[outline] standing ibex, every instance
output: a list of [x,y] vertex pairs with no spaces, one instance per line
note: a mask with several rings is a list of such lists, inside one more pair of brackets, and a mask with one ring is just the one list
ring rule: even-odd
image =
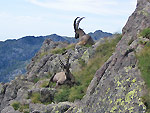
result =
[[[79,43],[78,41],[77,45],[87,45],[85,44],[93,45],[94,43],[93,39],[90,37],[92,36],[90,36],[83,31],[83,29],[79,28],[79,24],[82,19],[86,17],[84,17],[80,18],[80,17],[77,17],[74,21],[74,24],[75,36],[76,39],[79,38]],[[79,18],[78,22],[77,20]],[[76,22],[76,21],[77,21],[77,22]]]
[[63,72],[60,72],[53,75],[50,79],[49,83],[47,87],[51,86],[50,85],[50,82],[56,82],[56,87],[55,85],[56,89],[58,85],[61,85],[65,83],[70,85],[74,84],[75,80],[74,81],[74,77],[70,71],[70,66],[71,66],[69,62],[69,60],[71,55],[70,53],[67,59],[66,64],[65,64],[59,59],[61,67],[63,68]]

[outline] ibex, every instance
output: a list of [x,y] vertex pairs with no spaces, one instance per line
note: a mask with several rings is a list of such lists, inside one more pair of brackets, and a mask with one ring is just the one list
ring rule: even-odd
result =
[[59,84],[60,85],[65,84],[65,83],[70,85],[74,84],[75,81],[74,78],[73,74],[70,72],[70,68],[71,64],[70,65],[69,60],[71,55],[70,53],[67,59],[66,64],[65,64],[59,59],[61,67],[63,68],[63,72],[56,73],[51,77],[48,85],[46,86],[49,87],[50,87],[50,82],[56,82],[56,84],[55,88],[57,88]]
[[[86,17],[84,17],[80,18],[80,17],[77,17],[74,21],[74,24],[75,36],[76,39],[79,38],[79,43],[78,41],[77,45],[87,45],[85,44],[93,45],[94,43],[94,42],[90,35],[86,34],[83,30],[84,29],[79,28],[79,24],[82,19]],[[78,22],[77,20],[79,18]],[[76,22],[76,21],[77,21],[77,22]]]

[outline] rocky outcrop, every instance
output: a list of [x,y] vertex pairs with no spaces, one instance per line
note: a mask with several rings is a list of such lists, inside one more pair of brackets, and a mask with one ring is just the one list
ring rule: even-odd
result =
[[[63,112],[67,111],[70,107],[75,105],[72,103],[67,102],[56,104],[49,104],[54,100],[54,96],[56,92],[56,89],[50,88],[44,88],[43,84],[47,85],[50,79],[45,77],[49,75],[49,73],[59,72],[62,70],[59,61],[59,57],[64,63],[66,59],[66,58],[70,53],[72,54],[70,59],[71,67],[71,72],[75,71],[80,70],[80,67],[79,60],[83,60],[86,64],[87,63],[89,59],[93,57],[98,44],[105,42],[104,39],[102,39],[96,43],[97,44],[92,47],[86,47],[78,46],[74,47],[69,47],[68,43],[56,42],[51,41],[53,40],[47,39],[46,39],[43,44],[43,45],[40,50],[35,56],[27,67],[27,71],[26,75],[22,75],[15,78],[15,79],[8,83],[2,84],[0,84],[0,111],[4,113],[9,113],[7,112],[13,113],[26,112],[24,111],[30,112],[28,111],[35,113],[39,112],[41,113],[47,111],[47,113],[51,112],[55,112],[58,111]],[[64,47],[66,51],[61,51],[61,53],[57,54],[56,53],[52,53],[53,50],[63,50]],[[37,98],[38,104],[33,102],[32,97],[33,99],[36,94]],[[18,107],[14,109],[12,106],[16,107]]]
[[[50,39],[46,39],[43,44],[43,45],[40,50],[32,60],[30,64],[27,67],[28,72],[27,73],[28,79],[32,80],[31,81],[37,77],[42,77],[46,75],[47,73],[51,73],[52,74],[56,72],[56,73],[62,71],[59,60],[59,57],[64,63],[68,54],[69,55],[71,52],[70,64],[71,62],[71,69],[72,73],[74,71],[80,70],[80,65],[78,61],[81,59],[85,61],[85,62],[89,61],[87,60],[95,55],[94,54],[95,48],[98,46],[88,48],[88,47],[77,46],[74,48],[74,46],[72,48],[66,49],[65,49],[64,53],[66,54],[62,54],[63,52],[62,50],[62,52],[58,54],[54,54],[50,51],[56,48],[60,49],[64,48],[68,48],[69,45],[67,43],[55,42],[51,41]],[[72,49],[76,49],[74,50]]]
[[143,79],[142,80],[140,71],[137,66],[138,62],[135,55],[135,50],[136,52],[140,51],[139,48],[142,48],[139,42],[138,36],[139,32],[145,28],[150,27],[150,1],[146,0],[138,0],[138,2],[137,7],[135,11],[130,17],[127,23],[123,29],[123,35],[122,39],[118,44],[116,48],[116,51],[102,67],[98,70],[97,71],[87,90],[87,93],[82,100],[82,106],[75,107],[70,110],[73,113],[77,112],[91,113],[95,112],[96,113],[113,112],[119,113],[117,112],[122,112],[124,113],[129,112],[144,113],[146,109],[146,108],[141,98],[143,95],[144,90],[145,92],[145,85]]

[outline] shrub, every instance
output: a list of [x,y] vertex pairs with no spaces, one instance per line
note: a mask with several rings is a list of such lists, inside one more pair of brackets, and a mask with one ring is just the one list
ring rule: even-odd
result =
[[73,101],[77,99],[81,99],[84,95],[84,88],[81,84],[81,86],[75,86],[71,88],[69,98],[68,100],[71,101]]
[[150,28],[145,28],[147,29],[143,29],[140,33],[140,36],[150,39]]
[[20,107],[20,103],[18,102],[14,102],[13,104],[12,102],[12,107],[16,110],[18,110]]
[[29,109],[29,104],[26,104],[22,105],[22,103],[19,109],[20,112],[29,113],[29,111],[25,111],[23,110],[28,110],[26,109],[30,110]]
[[55,95],[54,100],[55,102],[59,102],[68,101],[68,99],[70,92],[70,87],[65,85],[60,87]]

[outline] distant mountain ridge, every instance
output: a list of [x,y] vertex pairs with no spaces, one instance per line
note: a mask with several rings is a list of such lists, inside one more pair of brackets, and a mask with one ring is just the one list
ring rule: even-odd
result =
[[[26,68],[26,65],[35,54],[36,53],[38,52],[44,41],[44,40],[48,38],[54,41],[55,42],[59,42],[57,41],[63,42],[74,43],[78,41],[78,40],[72,37],[70,37],[60,36],[56,34],[51,34],[53,35],[43,36],[37,36],[39,37],[31,36],[26,36],[19,39],[11,39],[4,41],[0,41],[0,82],[7,82],[13,79],[16,75],[25,73],[26,71],[25,66]],[[94,40],[98,40],[103,37],[107,37],[113,35],[110,33],[104,32],[100,30],[98,30],[93,33],[89,33],[89,35],[91,35]]]

